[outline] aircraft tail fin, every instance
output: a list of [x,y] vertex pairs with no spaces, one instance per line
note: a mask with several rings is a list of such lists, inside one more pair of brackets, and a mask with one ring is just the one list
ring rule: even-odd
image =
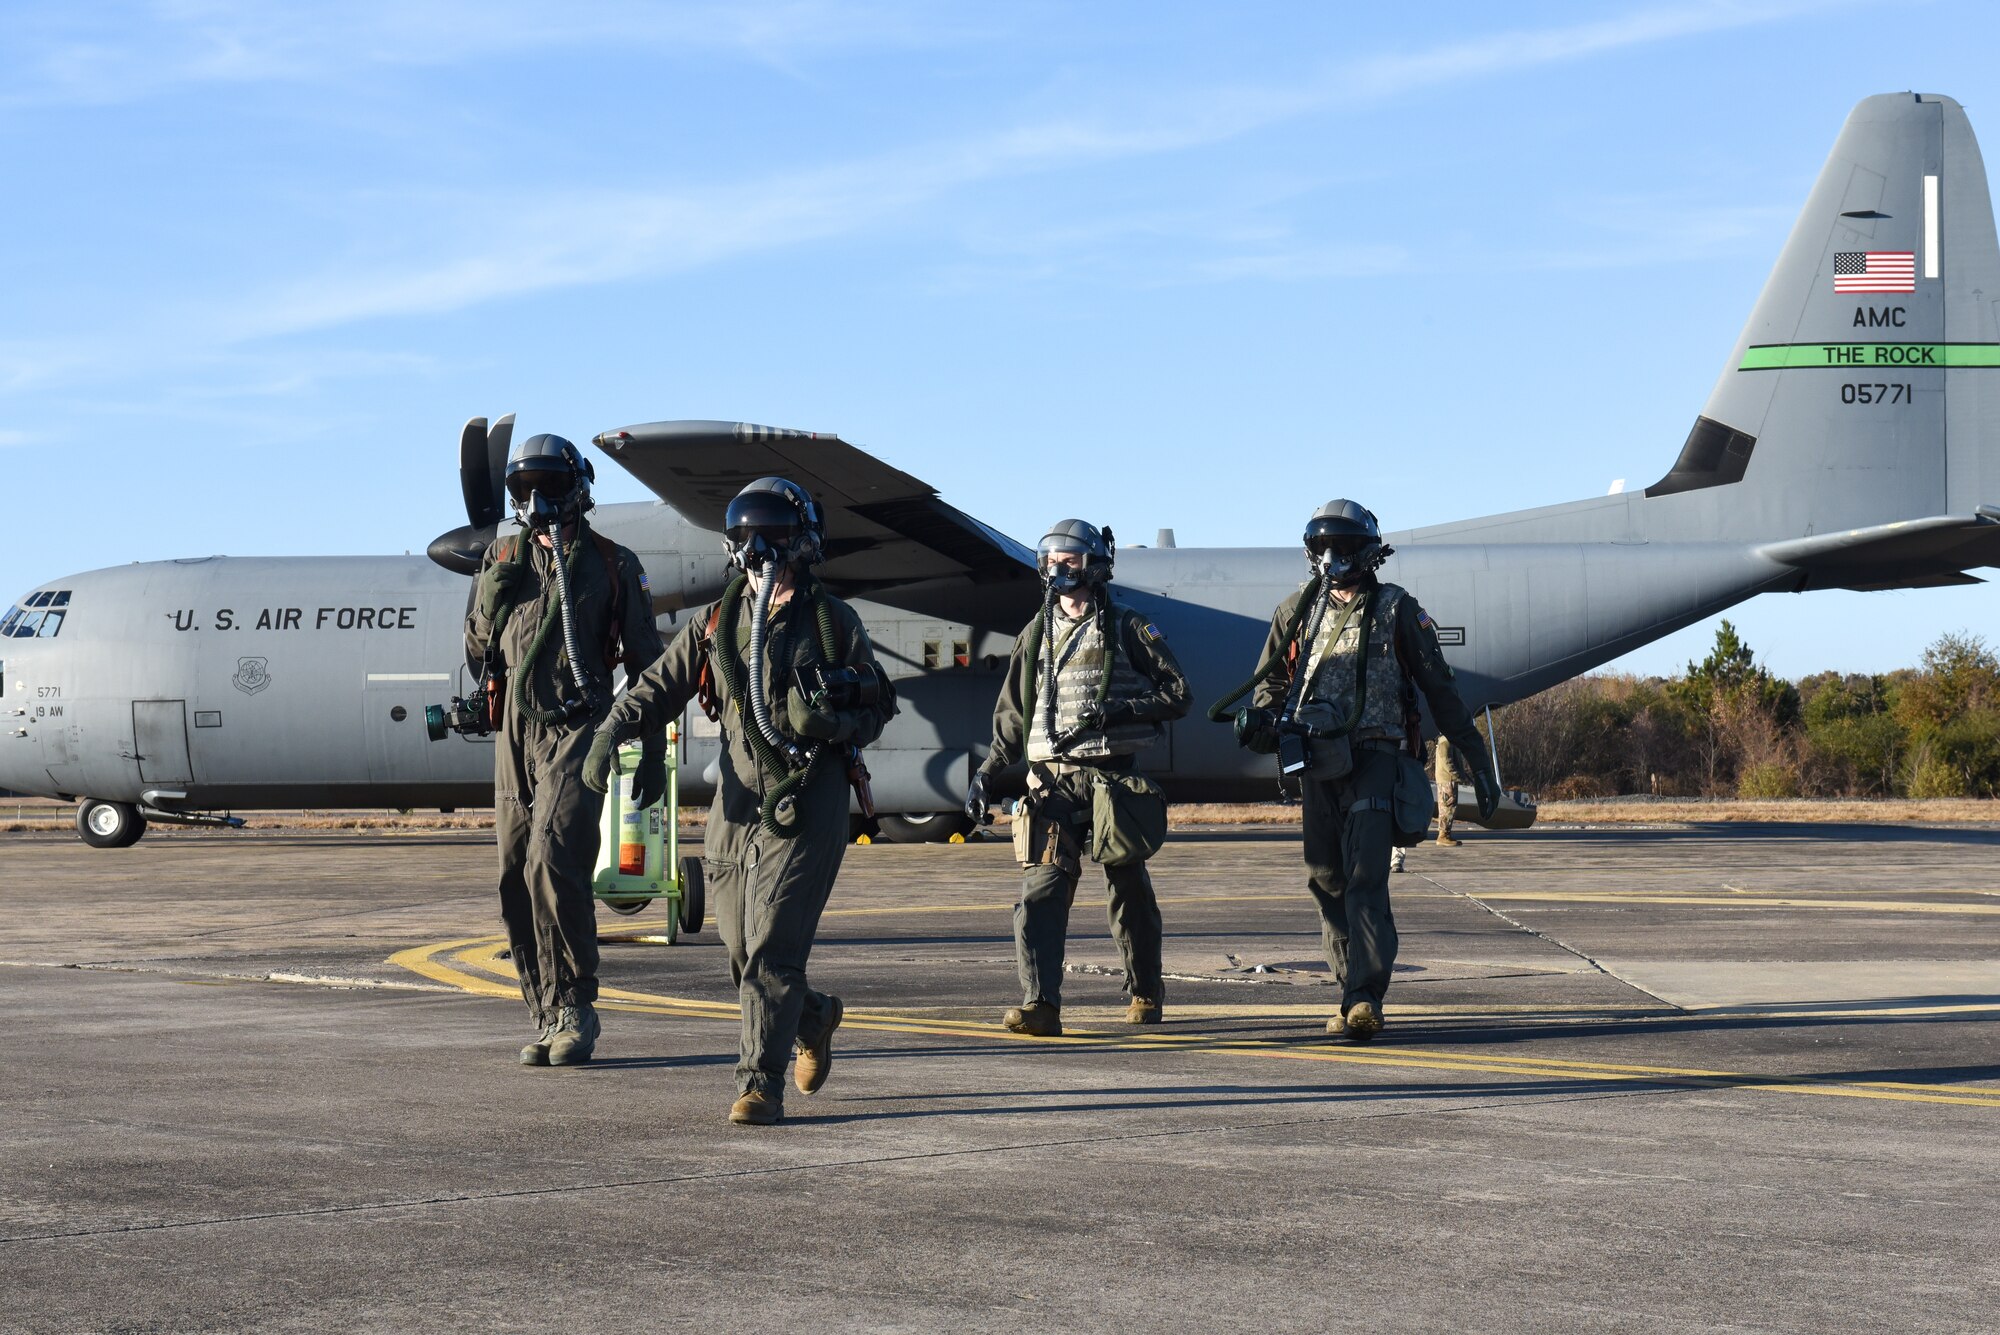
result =
[[2000,252],[1983,163],[1967,117],[1957,102],[1937,95],[1893,94],[1866,98],[1851,112],[1732,354],[1670,473],[1646,490],[1649,536],[1778,542],[1937,516],[1970,516],[2000,500]]

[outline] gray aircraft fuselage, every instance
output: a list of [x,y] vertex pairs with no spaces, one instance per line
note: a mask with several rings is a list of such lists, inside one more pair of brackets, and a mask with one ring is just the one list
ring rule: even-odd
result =
[[[1396,551],[1382,576],[1411,590],[1435,620],[1467,705],[1515,701],[1765,591],[1920,587],[1978,582],[1966,571],[2000,563],[2000,258],[1983,163],[1962,108],[1945,97],[1893,94],[1864,99],[1851,114],[1706,404],[1666,477],[1644,490],[1388,535]],[[422,707],[471,690],[460,639],[470,580],[424,558],[211,559],[100,570],[43,585],[0,625],[0,784],[18,791],[144,804],[169,813],[279,805],[475,806],[491,801],[490,742],[426,740]],[[913,813],[952,811],[988,738],[991,706],[1033,582],[1025,549],[946,504],[920,482],[832,437],[714,422],[650,424],[600,435],[597,445],[672,504],[606,505],[594,522],[645,562],[665,631],[720,592],[727,574],[719,535],[686,516],[717,516],[734,487],[781,462],[814,476],[829,513],[829,579],[843,579],[897,685],[903,710],[869,754],[880,810]],[[1287,546],[1240,549],[1125,548],[1113,591],[1161,627],[1189,676],[1198,706],[1144,761],[1180,800],[1261,798],[1277,791],[1272,761],[1245,753],[1200,711],[1254,667],[1274,609],[1307,575],[1295,535],[1316,497],[1270,519]],[[467,570],[498,509],[481,510],[484,419],[461,447],[471,524],[432,546]],[[682,792],[699,798],[712,782],[715,730],[697,715],[688,720]]]

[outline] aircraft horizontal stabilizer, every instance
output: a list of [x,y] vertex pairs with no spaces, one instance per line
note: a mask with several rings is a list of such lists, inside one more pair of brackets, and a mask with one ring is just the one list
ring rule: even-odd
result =
[[1035,600],[1033,551],[939,499],[934,488],[833,435],[722,421],[674,421],[636,425],[599,434],[593,442],[693,524],[720,531],[729,501],[749,482],[769,474],[787,477],[809,489],[825,514],[827,560],[818,573],[838,592],[983,624],[988,616],[967,617],[963,595],[969,583],[986,589],[975,610],[1014,620],[1023,619]]
[[1971,568],[2000,565],[2000,507],[1982,505],[1974,514],[1933,516],[1760,545],[1758,555],[1801,571],[1805,577],[1796,589],[1839,588],[1861,590],[1926,587],[1983,582],[1963,572]]

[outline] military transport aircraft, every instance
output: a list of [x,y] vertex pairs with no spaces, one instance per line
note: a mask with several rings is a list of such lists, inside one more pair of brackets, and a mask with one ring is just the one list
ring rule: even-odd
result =
[[[1437,621],[1470,706],[1515,701],[1762,592],[1923,587],[1980,582],[1966,571],[2000,562],[2000,253],[1982,160],[1963,109],[1948,97],[1896,93],[1864,99],[1852,112],[1707,403],[1666,475],[1641,491],[1392,534],[1386,577],[1412,589]],[[79,800],[78,832],[94,846],[130,844],[150,819],[215,824],[224,810],[279,806],[459,806],[491,803],[489,740],[426,740],[424,706],[472,689],[459,635],[478,555],[503,520],[501,469],[513,423],[473,420],[460,442],[467,525],[438,538],[424,558],[186,559],[84,573],[34,589],[0,621],[0,787]],[[829,586],[859,605],[904,706],[869,758],[889,837],[923,839],[965,829],[956,810],[989,734],[989,715],[1012,636],[1039,604],[1031,550],[950,505],[921,481],[830,435],[710,421],[653,423],[602,433],[594,443],[664,502],[604,505],[594,522],[644,559],[659,616],[669,624],[719,594],[727,573],[718,530],[728,498],[755,476],[784,473],[809,487],[827,509]],[[1166,542],[1119,553],[1117,588],[1167,632],[1203,704],[1239,681],[1256,659],[1272,607],[1306,575],[1299,547],[1181,550]],[[1182,800],[1264,798],[1276,791],[1273,761],[1245,753],[1198,712],[1173,728],[1153,765]],[[697,799],[712,780],[716,736],[694,715],[682,791]]]

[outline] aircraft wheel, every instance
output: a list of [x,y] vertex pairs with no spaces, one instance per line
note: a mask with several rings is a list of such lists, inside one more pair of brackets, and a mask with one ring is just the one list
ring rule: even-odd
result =
[[623,916],[632,916],[638,914],[653,902],[651,898],[639,898],[637,899],[605,899],[600,901],[609,909]]
[[888,841],[899,844],[932,843],[949,843],[956,835],[961,840],[973,830],[972,820],[961,811],[882,815],[879,822],[882,834]]
[[145,831],[148,822],[134,804],[122,802],[108,802],[87,798],[79,808],[76,822],[79,835],[86,844],[95,848],[124,848],[135,844]]
[[700,859],[693,857],[683,857],[680,862],[682,881],[682,896],[680,910],[680,927],[686,934],[699,934],[706,913],[704,869]]

